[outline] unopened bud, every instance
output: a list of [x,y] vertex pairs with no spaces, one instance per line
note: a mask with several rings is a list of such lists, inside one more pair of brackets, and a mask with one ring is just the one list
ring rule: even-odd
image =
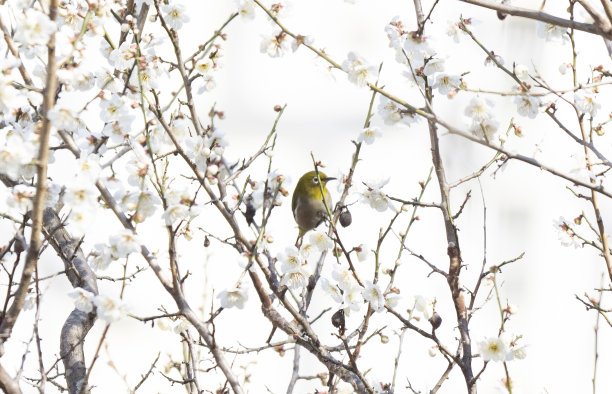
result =
[[280,112],[282,109],[283,108],[279,105],[275,105],[274,107],[274,111],[276,112]]
[[347,227],[351,225],[352,221],[352,215],[349,210],[344,210],[346,211],[342,212],[339,218],[340,223],[342,226],[343,227]]
[[429,321],[432,326],[433,330],[435,330],[441,326],[442,320],[441,316],[436,312],[435,311],[431,317],[430,317]]
[[274,346],[274,350],[279,353],[280,356],[283,357],[285,353],[285,348],[284,350],[283,345],[279,345],[275,347]]

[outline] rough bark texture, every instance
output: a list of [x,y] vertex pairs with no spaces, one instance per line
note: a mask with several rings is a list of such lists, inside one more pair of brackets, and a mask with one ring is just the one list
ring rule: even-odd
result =
[[[55,210],[47,208],[44,213],[44,231],[49,236],[49,242],[64,263],[66,275],[73,287],[79,287],[94,294],[98,294],[96,276],[87,263],[84,255],[79,246],[79,240],[73,239],[64,228]],[[66,320],[62,329],[60,339],[60,352],[65,370],[65,376],[70,394],[76,394],[81,392],[81,386],[85,380],[86,368],[83,348],[85,337],[93,325],[96,319],[95,313],[87,313],[74,309]]]

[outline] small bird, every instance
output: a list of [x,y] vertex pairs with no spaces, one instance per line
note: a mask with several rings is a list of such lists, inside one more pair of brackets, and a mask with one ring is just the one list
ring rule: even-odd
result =
[[[313,229],[323,222],[328,215],[325,205],[331,210],[333,209],[331,197],[326,187],[327,182],[337,178],[327,177],[324,173],[319,171],[319,177],[315,171],[309,171],[300,178],[293,193],[292,202],[292,209],[295,220],[297,222],[299,229],[298,241],[303,238],[304,234]],[[321,182],[319,186],[319,178]]]

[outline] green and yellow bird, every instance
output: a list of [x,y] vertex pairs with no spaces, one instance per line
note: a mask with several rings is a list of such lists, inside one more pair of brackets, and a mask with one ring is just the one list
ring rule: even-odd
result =
[[[313,229],[323,222],[328,215],[325,205],[331,210],[333,210],[331,196],[326,187],[327,182],[337,178],[328,177],[322,172],[318,171],[318,178],[316,171],[309,171],[300,178],[293,193],[292,200],[292,211],[299,228],[298,242],[303,238],[304,234]],[[319,178],[321,182],[319,185]]]

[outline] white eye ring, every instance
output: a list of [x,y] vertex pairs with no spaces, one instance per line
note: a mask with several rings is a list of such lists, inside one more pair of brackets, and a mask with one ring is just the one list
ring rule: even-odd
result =
[[314,184],[318,184],[318,179],[316,176],[312,178],[314,179],[312,180]]

